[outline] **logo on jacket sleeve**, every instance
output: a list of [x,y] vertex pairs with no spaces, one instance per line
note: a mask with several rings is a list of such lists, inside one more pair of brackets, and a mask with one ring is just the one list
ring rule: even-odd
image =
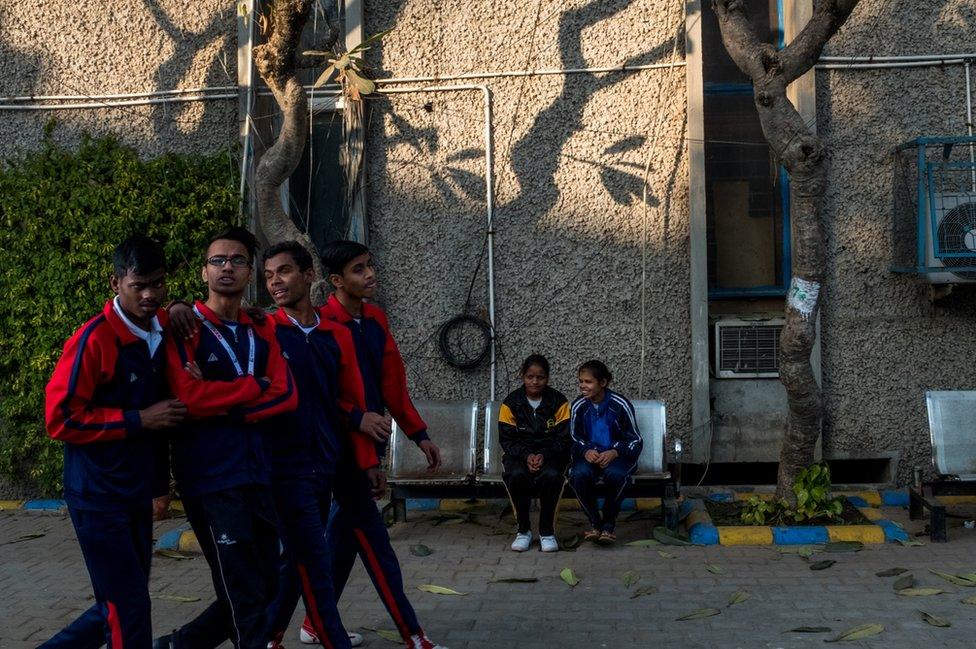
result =
[[211,353],[209,357],[207,358],[207,362],[214,362],[218,361],[218,359],[215,353]]
[[137,375],[134,372],[130,374],[130,383],[133,383],[137,381],[138,379]]

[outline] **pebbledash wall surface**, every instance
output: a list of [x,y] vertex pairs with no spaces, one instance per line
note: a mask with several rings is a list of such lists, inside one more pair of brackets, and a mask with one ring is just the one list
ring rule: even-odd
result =
[[[628,72],[501,76],[473,80],[392,84],[388,88],[467,84],[486,85],[491,93],[495,196],[495,267],[498,347],[498,399],[518,383],[513,374],[526,353],[544,352],[553,362],[555,387],[574,395],[574,366],[592,356],[604,359],[616,374],[615,388],[633,398],[662,398],[667,404],[670,430],[684,437],[694,459],[706,457],[708,390],[694,389],[694,369],[708,349],[708,327],[700,329],[695,353],[692,332],[692,157],[688,139],[702,132],[689,79],[697,79],[694,38],[696,19],[676,0],[565,0],[469,2],[366,0],[364,33],[393,30],[369,57],[379,79],[482,72],[599,68],[621,65],[678,64]],[[890,449],[900,454],[900,481],[907,480],[913,464],[929,465],[923,390],[974,388],[970,361],[976,348],[972,327],[976,294],[961,289],[934,307],[925,284],[890,272],[893,145],[920,135],[957,135],[965,132],[965,88],[962,67],[816,71],[816,125],[833,147],[825,219],[831,265],[822,315],[822,372],[825,395],[824,452],[871,456]],[[364,193],[371,244],[379,260],[384,305],[408,363],[410,383],[417,397],[488,399],[488,370],[457,371],[442,361],[436,347],[436,327],[462,311],[482,249],[486,220],[483,97],[480,90],[402,92],[369,99]],[[233,2],[201,0],[191,10],[176,0],[121,0],[107,13],[98,1],[0,4],[0,95],[85,95],[231,86],[238,84],[238,11]],[[0,158],[37,147],[47,119],[57,119],[56,139],[70,146],[83,131],[115,134],[148,157],[165,151],[209,152],[239,145],[240,102],[229,98],[145,106],[0,113]],[[976,41],[976,15],[968,0],[918,0],[910,9],[890,7],[884,0],[864,0],[825,53],[862,56],[969,52]],[[473,312],[487,308],[483,265],[470,299]],[[641,184],[649,165],[647,202]]]

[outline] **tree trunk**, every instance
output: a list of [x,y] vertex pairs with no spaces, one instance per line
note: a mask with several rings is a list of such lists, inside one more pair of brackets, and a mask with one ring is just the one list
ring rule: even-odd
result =
[[786,323],[780,338],[780,377],[788,395],[789,413],[788,429],[781,448],[776,495],[794,502],[792,488],[796,473],[813,462],[815,445],[820,433],[823,399],[809,359],[816,339],[816,326],[827,265],[826,248],[821,213],[827,187],[826,162],[828,151],[823,141],[810,130],[786,95],[787,86],[814,66],[827,42],[846,21],[859,0],[815,0],[812,18],[792,42],[779,52],[770,44],[759,41],[748,20],[744,0],[713,0],[724,45],[737,66],[752,79],[755,103],[765,137],[774,155],[787,170],[791,181],[791,207],[793,263],[792,279],[785,307]]
[[[271,244],[289,240],[297,240],[311,253],[318,280],[313,288],[312,298],[315,304],[325,303],[325,275],[319,254],[310,238],[298,229],[283,209],[280,196],[281,188],[300,163],[307,139],[309,114],[306,93],[297,75],[300,61],[304,66],[305,60],[298,56],[299,43],[312,5],[311,0],[275,0],[270,5],[270,32],[266,43],[254,47],[254,64],[259,74],[274,96],[283,117],[281,129],[274,144],[263,153],[255,173],[258,218],[262,231]],[[335,42],[339,31],[332,26],[329,43],[318,49],[329,49]]]

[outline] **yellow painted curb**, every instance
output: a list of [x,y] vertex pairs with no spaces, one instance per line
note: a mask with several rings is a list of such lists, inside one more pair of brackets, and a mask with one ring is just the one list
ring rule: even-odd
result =
[[976,504],[976,496],[968,495],[941,495],[936,498],[943,504],[949,505],[962,504]]
[[171,511],[185,513],[185,509],[181,500],[173,500],[170,502],[169,509]]
[[637,498],[635,501],[635,506],[636,510],[650,510],[659,508],[661,503],[660,499],[650,498]]
[[866,502],[870,507],[880,507],[882,504],[882,499],[880,493],[877,491],[846,491],[842,492],[831,493],[834,496],[851,496],[860,498]]
[[842,541],[859,541],[863,543],[885,543],[886,541],[883,528],[876,525],[850,525],[848,526],[826,526],[829,538],[831,542]]
[[180,537],[178,546],[178,550],[182,552],[190,552],[201,553],[202,550],[198,541],[193,531],[185,531]]
[[484,504],[483,502],[479,501],[473,503],[462,499],[441,499],[439,509],[441,511],[448,511],[455,512],[467,510]]
[[773,534],[771,528],[767,527],[739,526],[723,526],[718,528],[719,540],[720,545],[769,545],[773,543]]
[[18,509],[25,503],[21,500],[0,500],[0,510],[7,510]]
[[885,516],[879,509],[871,507],[858,507],[858,509],[862,515],[866,518],[871,521],[877,521],[885,518]]
[[743,492],[733,494],[735,502],[747,502],[750,498],[755,497],[763,501],[771,501],[775,499],[775,493],[765,492]]

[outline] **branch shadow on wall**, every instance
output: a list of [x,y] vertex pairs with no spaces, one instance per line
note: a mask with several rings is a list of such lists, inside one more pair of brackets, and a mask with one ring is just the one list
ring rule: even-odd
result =
[[[141,0],[159,27],[174,44],[173,53],[159,65],[155,73],[157,91],[173,89],[191,72],[197,53],[211,47],[215,42],[219,44],[220,53],[225,54],[227,41],[235,36],[227,27],[234,10],[233,3],[224,11],[213,16],[205,28],[197,32],[180,28],[160,5],[160,0]],[[182,128],[179,136],[191,139],[202,134],[213,125],[206,119],[208,112],[214,109],[214,102],[199,102],[203,113],[191,120],[184,120],[179,117],[187,113],[196,104],[160,104],[152,106],[152,122],[156,140],[162,140],[177,123],[187,126],[193,124],[193,128]],[[218,54],[210,62],[203,79],[203,87],[224,86],[237,86],[237,77],[231,74],[231,62],[222,59]]]

